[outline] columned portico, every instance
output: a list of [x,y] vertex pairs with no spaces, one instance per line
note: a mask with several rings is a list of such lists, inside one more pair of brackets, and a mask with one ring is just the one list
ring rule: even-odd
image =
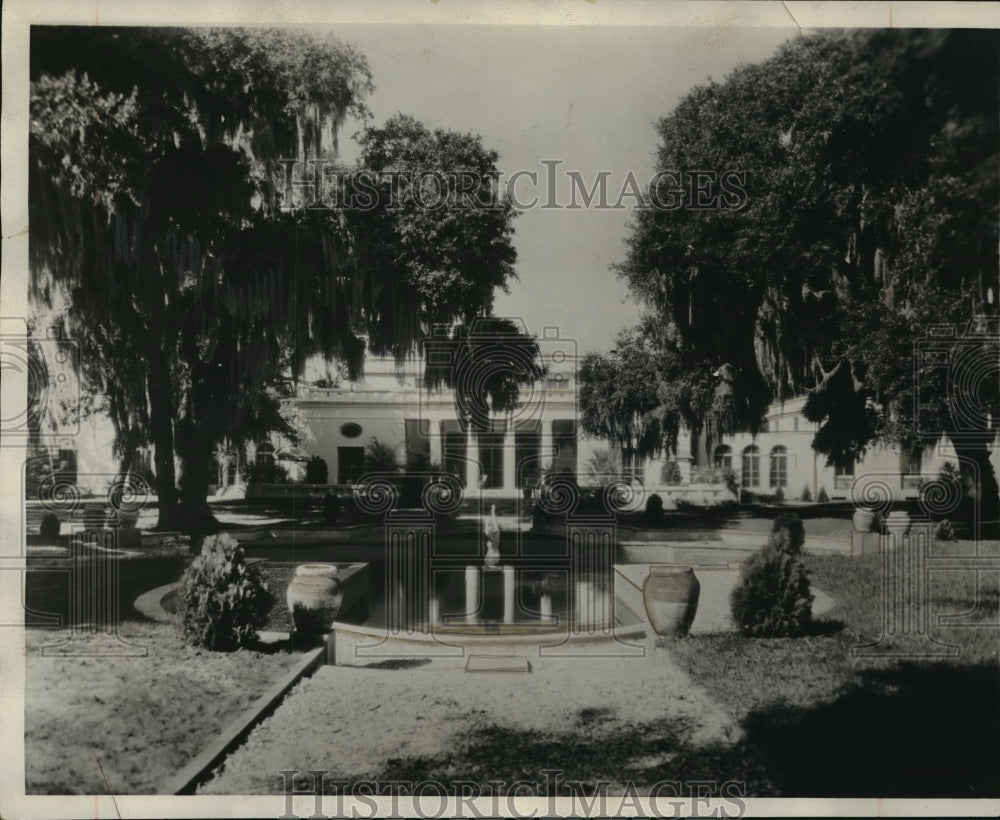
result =
[[478,448],[476,440],[470,425],[466,433],[466,452],[468,457],[466,463],[466,475],[465,480],[467,491],[471,492],[478,489],[480,476]]
[[429,456],[431,463],[438,464],[443,463],[442,437],[441,434],[441,423],[436,420],[432,420],[429,425],[428,437],[429,439]]
[[552,421],[544,418],[541,423],[541,455],[543,468],[547,466],[554,456],[554,451],[552,425]]
[[515,433],[512,426],[508,426],[503,438],[503,489],[506,494],[513,494],[516,490],[516,462]]

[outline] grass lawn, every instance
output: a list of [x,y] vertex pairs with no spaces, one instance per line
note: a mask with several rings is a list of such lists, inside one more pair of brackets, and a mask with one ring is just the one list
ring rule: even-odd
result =
[[[147,657],[41,657],[40,646],[68,638],[67,630],[27,630],[26,637],[25,741],[27,794],[151,794],[188,762],[283,675],[302,656],[281,646],[263,651],[211,652],[187,646],[172,626],[152,623],[123,622],[119,633],[131,643],[148,647]],[[108,639],[88,635],[78,640],[90,646],[108,644]]]
[[[783,793],[790,796],[993,797],[1000,795],[1000,633],[996,628],[938,628],[938,615],[970,611],[976,599],[974,571],[931,572],[929,584],[931,634],[940,641],[961,646],[960,657],[933,659],[852,659],[851,646],[875,642],[882,632],[881,557],[805,556],[813,583],[832,594],[839,605],[817,623],[812,636],[796,639],[747,639],[736,635],[696,636],[670,644],[673,654],[693,678],[706,687],[746,730],[748,743],[762,756]],[[998,573],[982,572],[979,581],[983,624],[998,622]],[[971,554],[975,549],[972,541],[934,546],[935,553]],[[982,552],[1000,553],[998,542],[987,542]]]

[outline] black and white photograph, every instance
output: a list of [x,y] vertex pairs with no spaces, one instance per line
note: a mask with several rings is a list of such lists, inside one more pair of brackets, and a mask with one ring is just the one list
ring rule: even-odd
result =
[[1000,791],[1000,4],[590,1],[475,5],[467,0],[38,4],[17,0],[3,5],[0,652],[3,730],[0,817],[660,817],[998,815]]

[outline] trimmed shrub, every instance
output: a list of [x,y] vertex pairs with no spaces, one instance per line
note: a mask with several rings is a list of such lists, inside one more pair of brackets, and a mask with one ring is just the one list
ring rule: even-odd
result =
[[52,513],[46,513],[41,520],[39,527],[39,535],[46,537],[57,537],[60,533],[61,523],[58,517]]
[[812,495],[811,490],[807,483],[804,488],[800,497],[800,500],[804,502],[811,502],[813,499]]
[[191,563],[182,578],[179,600],[179,612],[185,636],[189,643],[216,651],[229,651],[253,645],[257,639],[257,631],[267,623],[267,616],[273,603],[273,596],[255,565],[247,565],[243,551],[236,540],[225,533],[205,538],[201,552]]
[[783,513],[775,518],[772,527],[772,531],[769,537],[769,543],[779,550],[793,556],[798,556],[801,552],[805,539],[805,531],[803,523],[796,513]]
[[376,437],[372,437],[364,449],[363,464],[364,472],[397,472],[400,467],[398,450],[396,446],[380,440]]
[[939,541],[956,541],[957,539],[952,523],[948,519],[944,519],[939,522],[935,529],[934,538]]
[[829,503],[830,500],[825,487],[821,487],[817,495],[817,503]]
[[779,485],[776,489],[774,496],[774,502],[779,504],[784,502],[785,496],[783,489]]
[[264,483],[268,484],[279,483],[288,483],[289,478],[288,469],[274,462],[264,462],[258,463],[250,462],[243,469],[243,478],[245,483],[249,484]]
[[732,616],[743,635],[753,637],[794,637],[804,634],[811,623],[813,598],[806,570],[797,556],[780,548],[769,539],[768,544],[742,564],[738,581],[732,592],[730,602]]
[[306,464],[305,479],[306,483],[311,484],[327,484],[329,472],[327,464],[323,458],[319,456],[312,456]]
[[662,522],[664,517],[664,506],[663,501],[660,495],[653,493],[647,500],[645,507],[645,521],[647,525],[657,524]]
[[337,524],[342,508],[342,499],[336,494],[329,490],[322,500],[322,510],[325,523],[332,525]]
[[547,516],[542,506],[535,501],[531,509],[532,529],[535,532],[542,532],[547,521]]

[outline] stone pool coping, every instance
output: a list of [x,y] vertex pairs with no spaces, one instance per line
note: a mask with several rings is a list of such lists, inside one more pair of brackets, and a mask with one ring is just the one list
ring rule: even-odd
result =
[[551,658],[558,657],[638,657],[646,654],[650,628],[640,617],[616,598],[616,612],[629,623],[616,622],[611,628],[578,631],[560,630],[487,634],[480,632],[431,632],[392,633],[383,626],[372,626],[335,622],[333,630],[328,637],[328,664],[338,666],[362,667],[402,659],[429,661],[437,668],[448,667],[463,670],[472,655]]
[[162,603],[164,598],[179,587],[179,582],[173,582],[153,589],[139,596],[133,603],[134,608],[144,616],[152,620],[163,623],[169,623],[173,620],[171,614],[167,612]]

